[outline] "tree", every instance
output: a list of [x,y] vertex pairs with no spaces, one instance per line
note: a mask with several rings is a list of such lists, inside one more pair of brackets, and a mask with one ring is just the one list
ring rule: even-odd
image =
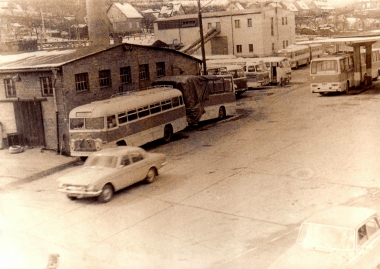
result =
[[156,20],[156,18],[153,14],[149,13],[144,13],[142,14],[143,18],[141,22],[143,26],[143,30],[144,29],[148,30],[146,31],[153,30],[153,25]]

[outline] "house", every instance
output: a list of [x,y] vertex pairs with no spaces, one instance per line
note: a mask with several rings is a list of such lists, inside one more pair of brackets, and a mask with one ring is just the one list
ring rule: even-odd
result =
[[142,21],[143,17],[131,4],[127,3],[112,3],[109,7],[106,12],[107,16],[110,21],[112,25],[112,33],[134,33],[141,32],[142,28]]
[[176,16],[185,14],[185,12],[181,4],[172,4],[163,6],[162,7],[159,14],[159,18],[164,18]]
[[[204,13],[202,15],[203,32],[205,37],[205,51],[207,55],[230,54],[240,57],[260,57],[273,55],[280,49],[295,42],[295,17],[294,12],[280,8],[266,7],[267,8],[238,10]],[[156,40],[160,40],[167,44],[179,43],[185,45],[181,51],[191,54],[200,54],[200,44],[199,27],[197,13],[167,18],[161,18],[157,20],[154,25],[154,29]]]
[[174,50],[125,43],[103,49],[91,47],[75,50],[51,51],[41,51],[8,56],[4,59],[0,59],[0,112],[0,131],[2,143],[5,147],[17,144],[25,146],[43,147],[56,150],[65,154],[69,154],[68,114],[75,107],[95,101],[108,99],[112,94],[136,90],[142,90],[150,86],[157,78],[168,75],[191,74],[199,74],[201,60]]

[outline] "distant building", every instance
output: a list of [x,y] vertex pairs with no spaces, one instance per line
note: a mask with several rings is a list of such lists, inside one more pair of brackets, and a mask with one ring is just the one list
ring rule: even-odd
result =
[[245,8],[238,2],[234,3],[231,3],[227,6],[226,11],[237,10],[244,10]]
[[123,43],[119,45],[100,50],[90,47],[86,49],[43,52],[12,55],[13,60],[3,61],[0,67],[0,116],[2,145],[9,146],[13,144],[28,146],[42,147],[58,150],[65,154],[69,154],[69,112],[75,107],[95,101],[107,99],[113,94],[127,91],[142,90],[149,87],[158,77],[183,74],[195,75],[199,73],[201,61],[193,57],[174,50]]
[[183,15],[185,14],[185,12],[181,4],[172,4],[163,6],[162,7],[159,13],[159,18],[164,18],[176,16]]
[[112,25],[112,32],[115,33],[127,33],[125,32],[132,33],[141,32],[142,28],[142,22],[143,17],[133,6],[128,3],[112,3],[107,11],[107,15]]
[[[207,42],[205,45],[206,54],[210,55],[221,54],[232,54],[243,57],[264,56],[273,55],[279,50],[295,42],[295,17],[294,12],[280,8],[251,9],[206,13],[202,14],[203,29]],[[190,14],[181,16],[156,20],[154,27],[156,40],[160,40],[168,44],[179,43],[184,45],[185,47],[199,42],[199,27],[197,14]],[[194,54],[200,54],[200,49]]]

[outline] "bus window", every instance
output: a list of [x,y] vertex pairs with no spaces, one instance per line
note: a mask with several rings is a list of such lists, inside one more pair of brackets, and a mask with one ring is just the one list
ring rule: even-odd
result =
[[[104,129],[104,117],[97,117],[95,118],[87,118],[85,119],[85,123],[86,129],[91,130],[95,130]],[[116,125],[116,122],[115,123]]]
[[153,114],[157,113],[161,111],[161,104],[159,103],[153,103],[155,104],[151,104],[150,107],[150,113]]
[[219,93],[223,93],[225,91],[224,88],[223,82],[222,80],[218,80],[214,82],[214,84],[215,92]]
[[127,113],[128,117],[128,121],[132,121],[137,119],[138,118],[137,115],[136,109],[132,109],[134,110],[129,110]]
[[246,72],[256,72],[255,66],[248,66],[247,70],[249,70]]
[[215,90],[213,81],[209,80],[211,81],[208,81],[207,86],[207,90],[208,94],[214,94],[215,92]]
[[149,110],[149,106],[146,106],[138,108],[138,114],[139,118],[141,118],[149,115],[150,114]]
[[165,101],[161,101],[162,110],[165,111],[163,110],[167,110],[171,108],[171,100],[163,100]]
[[127,122],[127,116],[125,112],[123,113],[119,113],[118,116],[118,121],[119,125]]
[[107,126],[108,128],[112,128],[116,127],[116,119],[115,115],[110,115],[112,116],[107,116]]
[[84,129],[84,119],[82,118],[74,118],[70,119],[70,129],[73,130],[80,129]]
[[178,107],[180,104],[179,97],[175,97],[173,98],[172,99],[172,106],[174,107]]

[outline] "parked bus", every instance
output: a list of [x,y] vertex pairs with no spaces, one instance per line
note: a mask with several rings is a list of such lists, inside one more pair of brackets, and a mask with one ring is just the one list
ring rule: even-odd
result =
[[291,45],[286,48],[278,51],[278,56],[282,57],[286,57],[290,60],[292,69],[293,68],[297,68],[296,69],[301,65],[307,65],[310,63],[311,55],[310,51],[310,47],[306,45]]
[[308,44],[310,52],[310,60],[323,56],[324,51],[323,46],[322,44]]
[[110,99],[94,102],[74,108],[69,114],[69,122],[70,144],[71,156],[79,156],[84,158],[93,152],[107,147],[124,145],[139,146],[149,142],[162,138],[168,143],[171,139],[173,134],[187,127],[186,112],[182,93],[178,90],[168,86],[161,86],[146,90],[124,93],[113,96]]
[[269,72],[269,77],[271,85],[272,84],[277,84],[282,86],[285,85],[289,84],[292,77],[291,74],[291,68],[289,60],[285,57],[263,57],[265,58],[261,58],[266,65],[267,68]]
[[191,75],[181,75],[179,76],[166,76],[158,79],[154,84],[157,85],[170,85],[182,92],[186,109],[187,120],[189,124],[196,124],[201,121],[218,118],[221,119],[236,114],[236,100],[233,79],[231,75],[220,75],[222,76],[206,75],[199,76]]
[[376,80],[380,77],[380,48],[372,48],[372,78]]
[[233,81],[235,85],[235,92],[237,96],[239,96],[246,91],[247,91],[247,78],[244,71],[243,67],[239,65],[225,65],[223,66],[207,66],[207,69],[208,75],[230,75],[233,77]]
[[311,85],[311,91],[314,93],[319,93],[323,95],[333,92],[343,92],[347,93],[350,87],[354,86],[354,67],[353,56],[350,54],[335,54],[337,55],[332,55],[315,59],[312,60],[310,65]]
[[258,58],[244,58],[241,57],[233,59],[214,60],[210,60],[206,63],[211,66],[235,65],[239,65],[242,66],[244,71],[247,78],[247,85],[248,89],[256,88],[269,85],[270,82],[269,77],[269,72],[266,67],[263,61]]

